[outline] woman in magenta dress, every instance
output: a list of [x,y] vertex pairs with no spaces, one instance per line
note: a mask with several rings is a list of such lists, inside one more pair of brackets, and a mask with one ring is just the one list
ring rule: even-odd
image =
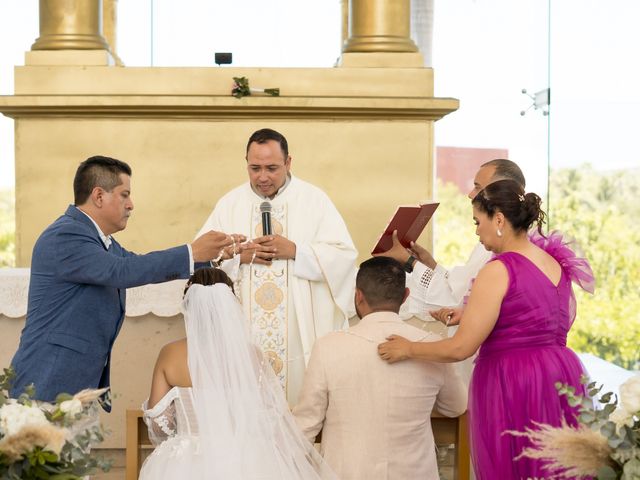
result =
[[[576,413],[556,391],[555,382],[561,382],[574,386],[577,392],[584,391],[579,379],[585,371],[576,354],[566,346],[567,334],[575,317],[575,299],[572,289],[572,281],[589,291],[593,292],[593,275],[586,260],[578,257],[555,231],[545,238],[540,231],[545,215],[540,208],[541,198],[533,193],[525,194],[521,187],[511,180],[501,180],[490,184],[476,196],[472,202],[476,232],[482,244],[496,255],[479,273],[473,284],[468,302],[462,313],[457,332],[451,337],[435,343],[411,342],[395,335],[379,346],[380,357],[392,363],[410,358],[444,362],[456,362],[469,357],[479,350],[469,390],[469,417],[472,460],[477,479],[521,480],[549,477],[550,473],[541,460],[515,459],[529,443],[527,439],[504,433],[510,431],[522,431],[539,423],[558,425],[564,420],[570,425],[576,425]],[[529,236],[529,230],[536,223],[539,231]]]

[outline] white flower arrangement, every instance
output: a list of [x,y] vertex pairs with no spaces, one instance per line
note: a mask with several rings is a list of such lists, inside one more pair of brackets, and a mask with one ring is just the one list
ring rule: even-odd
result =
[[[577,396],[573,387],[562,384],[556,385],[560,395],[565,395],[570,405],[579,408],[579,426],[574,428],[567,425],[556,427],[545,425],[538,425],[538,429],[528,429],[524,432],[508,432],[514,435],[528,437],[534,446],[525,449],[517,458],[524,457],[547,460],[546,467],[561,474],[551,475],[546,479],[561,478],[568,476],[582,478],[590,477],[600,480],[640,480],[640,373],[627,380],[620,388],[620,398],[611,392],[604,393],[598,400],[601,408],[595,408],[593,399],[600,393],[602,386],[597,387],[595,382],[587,384],[588,397]],[[587,383],[589,379],[583,378],[583,383]]]
[[98,410],[102,395],[106,393],[107,389],[95,390],[84,390],[73,396],[65,394],[59,395],[53,404],[33,400],[34,388],[30,388],[17,399],[10,398],[8,394],[10,382],[15,375],[11,369],[4,369],[4,374],[0,374],[0,479],[40,479],[77,480],[100,469],[107,472],[111,462],[89,456],[90,448],[103,440],[103,431],[98,419]]
[[83,411],[83,405],[81,401],[77,398],[71,398],[73,399],[63,401],[59,406],[60,410],[64,413],[72,417],[74,417],[79,414]]
[[620,397],[621,403],[620,408],[630,417],[640,412],[640,374],[637,375],[632,377],[621,385],[620,390]]
[[11,436],[16,434],[23,428],[27,426],[41,426],[49,424],[43,411],[39,408],[32,406],[23,405],[12,399],[0,408],[0,435],[5,436]]

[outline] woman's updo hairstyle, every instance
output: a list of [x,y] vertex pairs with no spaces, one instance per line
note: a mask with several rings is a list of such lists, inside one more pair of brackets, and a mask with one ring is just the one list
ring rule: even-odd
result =
[[207,286],[219,283],[224,283],[229,286],[233,293],[234,290],[232,281],[224,271],[218,268],[207,267],[197,269],[189,279],[184,290],[184,295],[192,284],[198,284]]
[[501,212],[509,222],[516,232],[527,232],[535,223],[539,232],[543,237],[542,226],[545,222],[546,213],[541,209],[542,199],[534,192],[525,193],[521,185],[512,180],[505,179],[496,181],[489,184],[474,197],[472,204],[492,218],[496,212]]

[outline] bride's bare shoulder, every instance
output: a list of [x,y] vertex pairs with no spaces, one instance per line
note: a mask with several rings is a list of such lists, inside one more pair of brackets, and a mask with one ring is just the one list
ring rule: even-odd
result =
[[166,344],[161,348],[159,355],[159,360],[165,360],[171,361],[171,360],[181,356],[186,355],[187,349],[186,337]]

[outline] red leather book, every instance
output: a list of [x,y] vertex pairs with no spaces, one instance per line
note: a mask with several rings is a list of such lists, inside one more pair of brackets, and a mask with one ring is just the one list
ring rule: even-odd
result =
[[433,215],[440,203],[429,203],[416,206],[399,206],[391,220],[386,227],[374,248],[372,254],[382,253],[388,251],[392,246],[392,234],[395,229],[398,233],[398,238],[400,242],[404,247],[409,248],[411,243],[416,241]]

